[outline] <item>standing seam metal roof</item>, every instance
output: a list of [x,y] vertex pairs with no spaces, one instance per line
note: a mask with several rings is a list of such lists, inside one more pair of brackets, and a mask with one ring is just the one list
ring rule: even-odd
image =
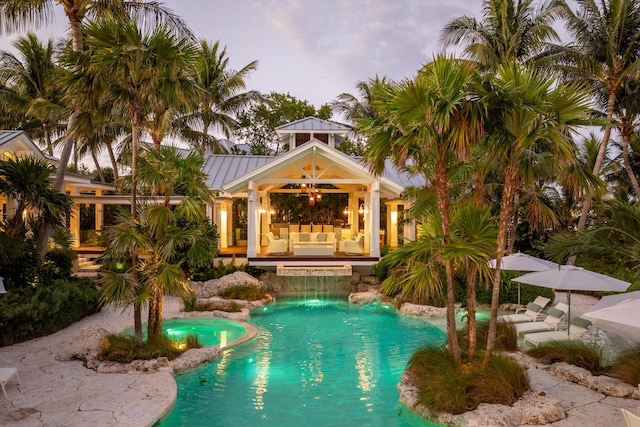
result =
[[[218,191],[222,190],[224,185],[269,162],[274,161],[278,157],[270,156],[244,155],[212,155],[207,158],[203,170],[208,176],[207,184],[210,188]],[[388,159],[385,163],[384,177],[406,188],[412,186],[421,186],[425,184],[419,177],[411,176],[405,172],[401,172],[394,168]],[[355,157],[354,160],[362,164],[361,158]]]
[[284,131],[312,131],[316,132],[327,131],[337,131],[346,132],[350,131],[350,127],[333,122],[312,117],[308,117],[277,127],[275,130],[279,132]]

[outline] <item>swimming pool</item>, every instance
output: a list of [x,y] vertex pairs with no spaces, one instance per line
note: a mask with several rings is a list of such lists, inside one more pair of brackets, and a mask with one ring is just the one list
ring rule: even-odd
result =
[[[228,344],[240,338],[247,333],[246,328],[239,323],[223,319],[211,318],[179,318],[175,319],[168,319],[163,321],[163,333],[167,336],[177,341],[184,341],[188,335],[197,335],[202,346],[209,346],[222,345],[223,348]],[[133,335],[133,328],[128,328],[122,334]],[[143,328],[144,337],[146,340],[146,324]]]
[[425,345],[443,345],[445,334],[425,320],[400,316],[392,306],[353,306],[344,301],[281,301],[277,305],[260,309],[252,313],[252,322],[259,330],[257,338],[225,351],[222,359],[176,377],[178,388],[178,398],[175,409],[158,425],[165,426],[323,426],[432,426],[405,409],[399,417],[397,384],[408,360],[415,350]]

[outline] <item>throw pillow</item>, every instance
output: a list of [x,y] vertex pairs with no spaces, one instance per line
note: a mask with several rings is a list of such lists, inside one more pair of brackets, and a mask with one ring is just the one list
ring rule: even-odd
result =
[[327,234],[325,233],[319,233],[317,237],[317,241],[320,242],[325,242],[327,239]]
[[300,242],[309,242],[310,240],[310,234],[308,233],[300,233]]

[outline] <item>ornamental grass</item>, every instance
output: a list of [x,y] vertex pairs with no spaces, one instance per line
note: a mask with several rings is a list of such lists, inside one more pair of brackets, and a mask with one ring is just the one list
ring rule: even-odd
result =
[[530,349],[526,351],[527,354],[539,360],[540,362],[549,364],[557,362],[565,362],[585,369],[596,375],[602,373],[602,369],[598,352],[592,347],[581,342],[571,341],[554,341],[548,343],[542,344],[535,348]]
[[416,352],[409,362],[408,370],[413,376],[415,385],[420,389],[420,402],[433,412],[445,412],[457,414],[476,409],[480,403],[493,403],[511,405],[529,389],[529,380],[525,369],[520,366],[516,361],[506,356],[496,355],[492,357],[488,367],[484,368],[480,361],[458,366],[446,349],[428,347]]

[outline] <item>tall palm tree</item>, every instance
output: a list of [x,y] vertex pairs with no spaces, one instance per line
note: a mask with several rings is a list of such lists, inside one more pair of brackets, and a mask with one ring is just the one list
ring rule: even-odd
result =
[[[53,8],[56,4],[62,7],[70,26],[72,50],[77,53],[83,51],[83,42],[82,25],[87,17],[96,17],[108,15],[119,17],[132,17],[150,27],[158,23],[167,25],[178,33],[193,38],[192,34],[183,20],[161,4],[155,1],[125,0],[113,0],[109,1],[95,0],[5,0],[0,5],[0,33],[13,32],[49,24],[53,18]],[[55,179],[53,183],[54,190],[64,192],[64,179],[75,142],[71,131],[75,126],[80,111],[74,109],[67,120],[67,132],[63,142],[63,146]],[[41,233],[38,247],[46,247],[51,230],[47,229]],[[37,254],[41,260],[44,256],[43,252]]]
[[589,104],[589,94],[578,84],[554,86],[555,82],[543,75],[511,63],[499,67],[497,76],[487,78],[484,89],[487,106],[487,135],[484,146],[497,159],[504,177],[498,224],[496,267],[494,271],[489,333],[484,363],[488,363],[494,348],[497,328],[497,315],[500,287],[500,269],[501,259],[506,249],[506,238],[514,212],[514,201],[524,187],[532,187],[536,176],[535,170],[540,167],[547,168],[546,162],[569,158],[576,154],[570,134],[574,127],[589,123],[588,115],[591,111]]
[[[151,1],[118,0],[112,1],[89,0],[5,0],[0,5],[0,33],[19,31],[48,24],[53,20],[53,7],[57,5],[61,6],[69,22],[73,52],[81,52],[83,48],[82,24],[87,17],[94,17],[103,16],[107,13],[119,17],[130,16],[151,26],[158,22],[165,23],[182,34],[191,36],[190,30],[182,19],[157,2]],[[73,138],[70,133],[64,140],[63,148],[60,158],[60,163],[53,186],[55,190],[62,191],[64,177],[74,144]],[[79,112],[73,111],[68,120],[68,129],[73,128]]]
[[616,111],[619,118],[619,127],[621,138],[623,165],[628,177],[637,200],[640,200],[640,186],[630,158],[630,152],[631,140],[638,124],[638,120],[640,117],[640,102],[638,98],[640,94],[640,81],[637,77],[632,80],[628,78],[618,97],[616,105]]
[[253,61],[236,71],[230,68],[226,47],[221,48],[218,40],[212,45],[202,39],[197,46],[197,57],[191,75],[192,80],[201,89],[193,99],[193,107],[180,118],[182,124],[181,135],[194,148],[198,150],[203,154],[207,150],[217,153],[225,152],[223,148],[215,137],[209,134],[210,129],[222,132],[228,139],[238,127],[237,114],[243,111],[261,98],[260,93],[254,90],[246,91],[246,78],[257,69],[258,61]]
[[[570,4],[565,1],[560,2],[566,28],[573,37],[573,43],[566,47],[561,53],[564,69],[572,80],[583,80],[593,89],[604,108],[608,120],[606,124],[598,154],[593,169],[593,175],[599,175],[605,158],[612,128],[614,124],[613,119],[617,97],[626,79],[640,71],[640,4],[635,0],[575,0],[577,11],[573,11]],[[578,229],[583,230],[592,201],[592,194],[588,191],[584,198],[581,215],[578,224]]]
[[4,51],[0,52],[0,81],[4,81],[7,90],[13,95],[10,99],[5,99],[9,107],[15,110],[18,115],[22,116],[20,127],[28,131],[34,137],[41,136],[41,141],[45,146],[49,155],[53,155],[52,138],[65,132],[61,125],[65,111],[62,104],[62,91],[58,82],[61,72],[54,59],[54,47],[51,38],[45,45],[40,42],[35,34],[31,33],[19,38],[13,43],[19,56]]
[[[151,100],[164,99],[171,100],[179,96],[174,89],[176,80],[183,70],[190,66],[194,58],[194,51],[190,42],[186,39],[180,39],[175,36],[165,27],[156,27],[150,34],[144,34],[135,21],[109,18],[91,23],[85,27],[87,47],[82,53],[70,52],[66,60],[73,73],[69,82],[80,91],[88,91],[102,95],[102,102],[120,105],[129,112],[132,139],[131,150],[131,214],[135,218],[137,205],[137,159],[141,127],[151,107]],[[100,89],[94,90],[97,85]]]
[[[364,159],[374,173],[380,174],[384,169],[385,159],[389,156],[396,167],[404,168],[407,163],[413,163],[435,192],[438,212],[440,216],[442,243],[446,247],[450,238],[450,214],[449,169],[451,165],[464,160],[470,156],[472,147],[478,140],[482,130],[482,109],[477,97],[473,96],[472,88],[477,79],[477,73],[472,63],[439,56],[424,66],[415,79],[402,81],[397,87],[390,87],[379,94],[375,106],[380,112],[371,119],[361,121],[362,128],[369,137]],[[462,363],[456,332],[454,274],[452,260],[445,258],[444,263],[447,301],[447,332],[451,354],[457,363]]]
[[[128,216],[107,232],[109,244],[107,255],[110,266],[127,259],[132,248],[140,255],[145,255],[144,260],[129,264],[128,271],[110,271],[104,282],[106,286],[105,298],[112,302],[122,302],[140,307],[147,300],[149,307],[148,336],[162,334],[163,295],[168,292],[179,295],[185,295],[192,290],[183,268],[190,266],[204,266],[216,255],[217,249],[216,243],[198,227],[182,227],[180,221],[196,221],[206,218],[202,203],[212,203],[213,194],[206,184],[206,177],[201,171],[204,160],[198,153],[193,152],[183,158],[173,147],[163,147],[158,151],[146,148],[140,159],[140,180],[148,191],[162,197],[162,203],[144,206],[138,219]],[[174,209],[170,204],[170,199],[178,190],[186,196]]]
[[355,124],[360,119],[374,117],[375,111],[372,105],[374,101],[375,93],[375,88],[382,85],[384,86],[393,85],[394,82],[385,77],[381,78],[377,76],[375,78],[364,81],[358,82],[356,86],[357,91],[357,95],[346,93],[341,94],[329,104],[334,114],[341,114],[348,123]]
[[483,17],[480,21],[475,18],[466,16],[454,19],[445,26],[442,33],[442,39],[445,46],[460,45],[464,48],[464,54],[469,58],[477,61],[488,70],[496,70],[498,66],[506,61],[512,61],[523,63],[534,61],[548,43],[552,41],[559,41],[559,37],[552,25],[558,13],[558,8],[555,2],[542,3],[537,10],[533,0],[483,0]]

